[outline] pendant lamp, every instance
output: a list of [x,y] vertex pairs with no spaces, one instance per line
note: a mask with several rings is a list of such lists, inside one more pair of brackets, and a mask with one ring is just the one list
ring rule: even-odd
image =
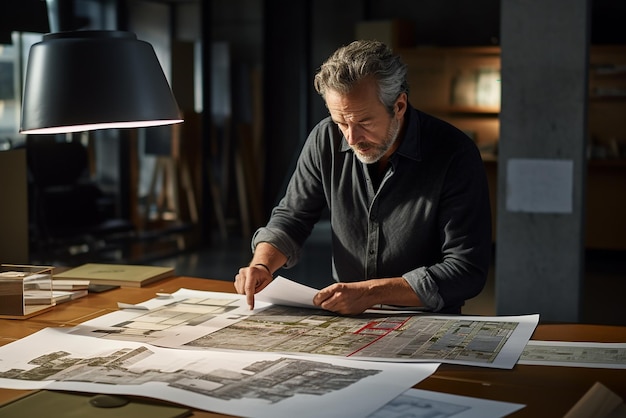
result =
[[171,90],[152,47],[149,43],[138,40],[134,33],[121,31],[75,31],[45,34],[42,41],[33,45],[30,50],[25,79],[20,134],[49,134],[77,132],[110,128],[132,128],[175,124],[183,121]]

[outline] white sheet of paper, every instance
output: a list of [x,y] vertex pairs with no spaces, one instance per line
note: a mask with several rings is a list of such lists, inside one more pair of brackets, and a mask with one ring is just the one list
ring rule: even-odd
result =
[[272,282],[255,296],[255,299],[269,303],[296,307],[315,308],[320,308],[313,304],[313,299],[319,290],[307,286],[293,281],[281,276],[277,276]]
[[472,418],[499,418],[507,416],[525,407],[525,405],[513,403],[496,401],[416,389],[410,389],[366,418],[414,418],[437,417]]
[[534,159],[516,159],[512,158],[507,161],[506,196],[506,209],[511,212],[548,213],[573,213],[573,180],[574,166],[572,160]]
[[[322,357],[280,355],[276,353],[226,352],[199,350],[171,350],[128,341],[106,340],[69,334],[66,328],[47,328],[32,335],[0,347],[0,387],[14,389],[42,389],[142,396],[174,402],[198,409],[239,416],[316,418],[320,416],[320,404],[335,416],[361,418],[369,414],[435,372],[439,364],[398,364],[382,362],[368,362]],[[5,371],[9,377],[2,376]]]
[[[273,321],[271,316],[265,317],[266,310],[279,309],[278,305],[257,301],[254,310],[249,310],[244,295],[181,289],[173,294],[171,300],[181,300],[181,304],[172,303],[149,311],[126,309],[110,313],[86,322],[75,328],[73,333],[88,336],[148,343],[162,347],[219,350],[225,349],[254,351],[320,354],[341,353],[335,355],[364,360],[399,362],[432,362],[462,364],[498,368],[513,368],[538,323],[539,315],[485,317],[479,316],[420,314],[399,312],[383,313],[374,320],[370,318],[346,317],[329,313],[327,324],[321,324],[319,318],[308,318],[318,312],[308,308],[286,307],[281,308],[303,311],[290,314],[295,316],[290,323],[281,323],[282,312]],[[324,326],[335,328],[333,340],[324,339]],[[289,348],[301,339],[309,339],[307,343],[296,350]],[[333,346],[333,341],[343,335],[342,351]],[[462,354],[455,348],[459,344],[466,345],[469,351]],[[428,336],[441,332],[434,341]],[[357,334],[351,331],[355,326],[360,330]],[[407,355],[406,349],[414,351],[414,355]],[[468,338],[456,339],[467,334]],[[411,339],[414,334],[419,341]]]
[[626,369],[626,343],[571,342],[555,341],[529,341],[520,358],[518,364],[557,366],[599,368]]
[[[313,304],[313,299],[319,290],[307,286],[293,281],[282,276],[277,276],[270,284],[255,296],[256,300],[274,304],[297,307],[312,308],[319,309],[321,308]],[[414,314],[424,312],[422,308],[402,307],[398,307],[387,305],[381,305],[372,308],[367,311],[381,314],[392,313],[410,313]]]

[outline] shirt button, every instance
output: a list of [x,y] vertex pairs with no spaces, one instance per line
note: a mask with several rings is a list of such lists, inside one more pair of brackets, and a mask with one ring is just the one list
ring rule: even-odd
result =
[[369,254],[372,255],[375,253],[374,250],[369,250]]

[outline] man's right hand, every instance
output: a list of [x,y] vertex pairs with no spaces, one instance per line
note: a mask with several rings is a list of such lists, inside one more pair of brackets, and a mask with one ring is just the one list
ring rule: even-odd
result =
[[258,264],[240,268],[238,273],[235,277],[234,285],[238,294],[245,294],[248,305],[250,310],[254,309],[254,295],[270,284],[273,279],[272,275],[264,265]]

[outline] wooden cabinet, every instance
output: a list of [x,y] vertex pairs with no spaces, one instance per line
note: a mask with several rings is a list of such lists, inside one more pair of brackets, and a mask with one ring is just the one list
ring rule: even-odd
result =
[[590,161],[588,166],[586,212],[586,247],[591,249],[626,250],[626,160],[610,159],[603,160],[595,159]]
[[586,242],[588,248],[626,250],[626,162],[626,45],[607,45],[605,46],[592,46],[590,52],[588,120],[589,140],[589,156],[587,192],[587,233]]
[[[398,51],[409,68],[410,101],[413,106],[450,122],[470,135],[475,141],[483,154],[490,190],[494,229],[494,239],[497,214],[497,146],[499,139],[500,84],[500,47],[461,47],[455,48],[423,47],[398,49]],[[588,121],[588,150],[589,156],[586,213],[586,248],[593,249],[626,250],[626,132],[626,46],[619,45],[603,46],[594,45],[590,49]]]

